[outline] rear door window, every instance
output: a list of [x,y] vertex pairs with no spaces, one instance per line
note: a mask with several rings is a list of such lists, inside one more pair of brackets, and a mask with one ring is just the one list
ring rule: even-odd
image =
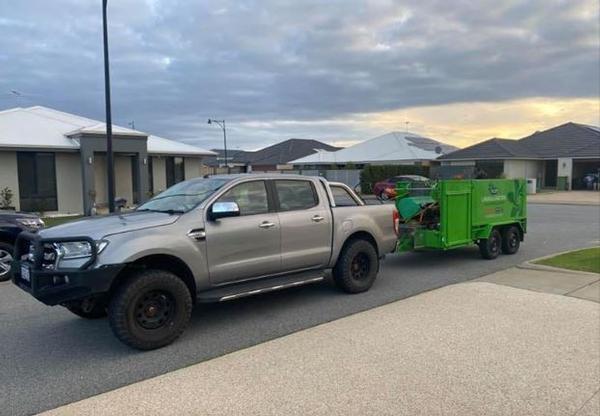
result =
[[350,194],[344,187],[332,185],[330,186],[334,199],[336,207],[352,206],[356,206],[360,204],[350,195]]
[[274,180],[275,185],[276,195],[280,211],[288,211],[309,209],[318,205],[318,197],[313,185],[310,181],[296,180]]

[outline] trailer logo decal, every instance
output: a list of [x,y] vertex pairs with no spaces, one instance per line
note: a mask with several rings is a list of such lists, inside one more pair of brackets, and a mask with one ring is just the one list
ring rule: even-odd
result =
[[490,183],[488,189],[491,195],[496,195],[498,192],[498,188],[492,183]]

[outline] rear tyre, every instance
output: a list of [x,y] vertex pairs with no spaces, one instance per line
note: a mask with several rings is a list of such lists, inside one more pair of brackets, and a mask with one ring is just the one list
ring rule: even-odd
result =
[[502,244],[501,249],[504,254],[515,254],[519,250],[520,246],[520,233],[519,229],[515,226],[508,226],[504,231],[502,237]]
[[359,293],[369,290],[373,284],[376,278],[379,266],[379,261],[377,253],[373,245],[365,240],[360,239],[351,241],[344,247],[336,264],[333,270],[333,276],[336,286],[348,293]]
[[192,300],[190,292],[184,282],[172,273],[160,270],[144,270],[133,275],[118,288],[109,305],[109,320],[112,331],[119,340],[130,347],[142,350],[150,350],[160,348],[171,343],[180,336],[189,323],[192,307]]
[[11,269],[11,265],[13,258],[14,247],[8,243],[0,242],[0,282],[2,282],[10,280],[12,276]]
[[69,311],[78,316],[83,318],[92,320],[106,317],[107,313],[106,308],[106,304],[98,300],[85,300],[78,302],[65,305],[65,306]]
[[489,238],[480,240],[479,245],[480,252],[482,257],[489,260],[497,258],[501,250],[502,238],[500,232],[494,228],[491,232]]

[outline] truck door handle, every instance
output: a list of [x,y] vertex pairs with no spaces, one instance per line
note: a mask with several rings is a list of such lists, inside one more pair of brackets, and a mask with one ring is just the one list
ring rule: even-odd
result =
[[315,222],[320,222],[324,220],[325,218],[321,216],[317,215],[316,215],[312,217],[312,221]]
[[275,226],[275,223],[266,221],[265,221],[260,224],[259,225],[260,228],[263,228],[267,229]]
[[196,241],[201,241],[205,239],[206,237],[206,233],[204,229],[192,229],[194,230],[190,230],[187,234],[190,238]]

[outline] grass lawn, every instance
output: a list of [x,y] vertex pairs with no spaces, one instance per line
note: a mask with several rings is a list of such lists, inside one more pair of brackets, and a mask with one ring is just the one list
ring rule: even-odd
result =
[[82,218],[82,216],[76,215],[72,216],[50,217],[43,217],[42,220],[44,221],[45,225],[46,228],[58,225],[76,220]]
[[594,247],[592,248],[579,250],[559,255],[549,258],[537,261],[536,263],[539,264],[562,268],[581,271],[600,273],[600,247]]

